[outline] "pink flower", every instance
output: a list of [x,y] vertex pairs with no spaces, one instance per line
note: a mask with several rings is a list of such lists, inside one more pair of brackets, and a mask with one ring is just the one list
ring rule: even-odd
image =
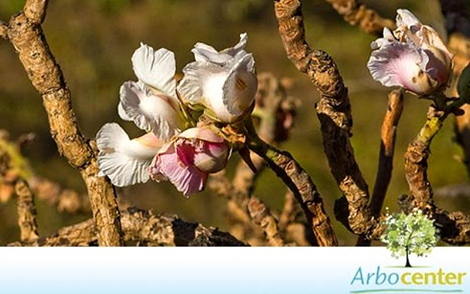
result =
[[179,135],[171,142],[164,145],[154,159],[150,169],[150,174],[151,178],[157,181],[168,180],[181,192],[186,196],[202,191],[209,173],[214,173],[220,171],[225,167],[229,153],[229,149],[224,139],[216,134],[208,128],[190,128]]
[[384,29],[383,38],[379,38],[371,44],[372,49],[378,49],[373,51],[368,63],[368,67],[374,79],[380,82],[385,86],[389,87],[398,86],[403,87],[417,95],[429,95],[437,91],[443,91],[448,84],[452,73],[452,60],[453,56],[449,52],[437,33],[433,28],[422,24],[412,13],[404,9],[399,9],[397,12],[397,29],[392,32],[386,28]]

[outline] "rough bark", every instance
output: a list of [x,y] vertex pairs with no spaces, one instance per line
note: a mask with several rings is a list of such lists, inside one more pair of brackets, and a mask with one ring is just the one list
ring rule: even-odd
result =
[[368,8],[364,5],[358,1],[354,0],[325,0],[331,4],[336,11],[343,17],[345,21],[351,25],[357,26],[363,31],[377,36],[381,35],[384,27],[394,29],[395,25],[394,21],[387,19],[383,18],[379,15],[373,10]]
[[279,26],[279,31],[288,57],[301,73],[305,73],[316,87],[320,94],[321,99],[316,106],[317,113],[320,121],[323,138],[324,150],[327,156],[331,171],[344,195],[335,205],[335,215],[346,227],[356,234],[369,234],[381,226],[371,214],[368,204],[369,198],[368,187],[355,160],[353,149],[350,143],[352,120],[350,103],[347,89],[340,74],[337,66],[331,57],[327,53],[320,50],[311,49],[305,39],[305,31],[301,9],[301,0],[277,0],[275,4],[275,11]]
[[314,232],[318,246],[337,246],[338,242],[330,220],[324,208],[323,201],[315,185],[307,173],[295,160],[288,152],[278,150],[262,141],[258,138],[250,138],[248,145],[251,150],[260,156],[266,161],[268,165],[276,174],[289,188],[293,193],[296,199],[302,208],[307,219],[308,224]]
[[122,235],[119,212],[113,187],[105,177],[98,177],[98,168],[94,143],[85,139],[79,130],[74,112],[72,108],[71,95],[70,91],[67,87],[61,70],[50,50],[40,24],[44,20],[48,1],[44,0],[28,0],[23,11],[13,16],[10,21],[7,32],[8,38],[18,54],[20,60],[23,65],[28,76],[36,90],[41,94],[45,108],[47,112],[52,136],[58,147],[59,153],[65,157],[74,168],[78,169],[85,182],[93,213],[99,244],[103,246],[117,246],[122,245]]
[[448,212],[435,206],[433,199],[433,191],[427,173],[428,163],[428,159],[430,155],[430,146],[433,138],[439,132],[448,113],[444,111],[436,111],[432,106],[429,111],[427,120],[420,132],[413,142],[409,144],[405,157],[405,168],[406,178],[409,185],[410,195],[401,199],[401,206],[410,211],[414,208],[419,209],[435,220],[435,224],[439,228],[441,239],[450,244],[461,245],[470,243],[470,217],[462,212]]
[[15,192],[18,198],[17,200],[18,216],[18,223],[20,230],[20,240],[23,242],[33,242],[39,237],[36,219],[36,208],[34,202],[33,195],[26,181],[21,179],[16,182],[15,188]]
[[[227,233],[220,231],[216,228],[207,228],[200,224],[187,222],[182,220],[175,216],[154,215],[152,212],[141,210],[135,208],[131,208],[122,212],[122,226],[124,234],[124,239],[127,245],[150,246],[246,246],[246,245]],[[95,233],[93,220],[90,219],[81,223],[60,229],[57,233],[51,236],[39,239],[33,242],[16,242],[8,245],[11,246],[94,246],[98,245],[97,235]]]

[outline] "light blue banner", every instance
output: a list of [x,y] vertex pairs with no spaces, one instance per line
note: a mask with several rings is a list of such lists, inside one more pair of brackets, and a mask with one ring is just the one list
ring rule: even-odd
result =
[[411,255],[412,268],[405,268],[405,258],[394,259],[385,248],[289,248],[0,248],[0,293],[16,294],[31,293],[64,294],[105,293],[168,293],[215,294],[228,293],[239,294],[264,293],[269,294],[322,293],[470,293],[469,269],[470,261],[470,248],[436,247],[430,256],[421,258]]

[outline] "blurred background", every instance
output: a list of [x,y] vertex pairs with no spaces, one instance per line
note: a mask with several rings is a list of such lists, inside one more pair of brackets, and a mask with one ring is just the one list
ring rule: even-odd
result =
[[[120,84],[128,80],[135,80],[130,59],[134,50],[143,42],[156,48],[165,47],[176,53],[178,70],[193,59],[190,49],[198,41],[210,44],[219,50],[237,43],[241,31],[249,34],[247,50],[254,53],[258,72],[268,71],[279,77],[289,77],[295,81],[290,94],[300,99],[302,103],[291,138],[281,148],[289,150],[309,173],[317,185],[332,219],[334,200],[341,196],[328,167],[323,151],[318,120],[314,112],[314,104],[318,97],[316,91],[305,76],[300,74],[287,59],[278,34],[271,0],[51,0],[44,28],[49,44],[65,75],[66,80],[73,93],[73,103],[82,132],[92,138],[105,122],[119,122],[131,136],[141,134],[133,124],[119,120],[116,109]],[[338,64],[349,89],[353,108],[354,124],[352,141],[358,162],[371,190],[375,176],[379,149],[381,121],[386,108],[388,90],[372,80],[366,66],[370,53],[372,37],[345,23],[325,1],[305,1],[303,11],[305,18],[308,41],[312,47],[320,48],[331,54]],[[59,156],[55,145],[49,134],[47,118],[41,99],[30,83],[10,43],[0,40],[0,129],[8,130],[13,138],[25,133],[33,132],[38,136],[25,152],[30,164],[38,175],[57,182],[63,186],[84,193],[85,187],[77,171],[70,167],[64,158]],[[226,212],[226,201],[207,191],[186,199],[167,183],[149,183],[123,189],[118,192],[126,201],[141,208],[178,215],[183,219],[227,229]],[[420,101],[408,94],[405,99],[405,109],[399,126],[393,178],[385,205],[392,211],[396,209],[396,197],[408,192],[404,176],[403,157],[405,149],[425,121],[429,101]],[[452,120],[448,120],[443,130],[433,143],[429,174],[435,188],[468,181],[461,159],[461,152],[454,140]],[[385,1],[363,1],[387,18],[394,18],[396,8],[409,8],[425,23],[432,25],[440,32],[444,31],[438,1],[389,0]],[[63,227],[90,218],[91,213],[72,214],[62,213],[37,199],[39,231],[43,237]],[[269,205],[273,211],[283,206],[285,188],[270,170],[265,170],[254,193]],[[5,203],[0,203],[0,245],[19,240],[15,202],[13,198]],[[24,0],[1,0],[0,5],[0,19],[7,20],[23,6]],[[468,211],[470,204],[468,199],[448,199],[437,197],[438,205],[446,209]],[[341,245],[354,245],[356,238],[334,219]],[[231,171],[238,160],[238,156],[232,156]]]

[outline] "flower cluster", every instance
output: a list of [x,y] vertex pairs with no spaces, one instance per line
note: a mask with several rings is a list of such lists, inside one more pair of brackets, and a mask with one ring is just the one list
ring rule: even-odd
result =
[[398,9],[396,22],[397,28],[393,32],[386,28],[384,29],[383,38],[379,38],[371,44],[373,51],[368,63],[368,67],[374,79],[380,82],[386,87],[400,86],[417,95],[422,96],[426,96],[446,89],[452,74],[452,55],[447,49],[443,42],[436,31],[432,27],[424,25],[409,11],[405,9]]
[[239,43],[232,47],[219,52],[209,45],[197,43],[192,51],[196,60],[183,68],[184,77],[178,85],[175,79],[176,64],[173,52],[163,48],[156,50],[144,44],[132,55],[133,68],[138,80],[125,82],[121,87],[118,113],[122,120],[134,122],[136,126],[147,133],[140,137],[132,140],[117,123],[109,123],[103,126],[98,133],[96,139],[99,151],[98,160],[101,176],[107,176],[115,186],[121,187],[146,182],[150,179],[158,181],[169,180],[183,195],[189,195],[203,190],[208,174],[217,172],[225,168],[230,152],[230,145],[207,120],[197,122],[202,113],[212,121],[220,123],[232,123],[242,121],[252,109],[257,86],[253,55],[244,50],[247,40],[247,34],[241,34]]

